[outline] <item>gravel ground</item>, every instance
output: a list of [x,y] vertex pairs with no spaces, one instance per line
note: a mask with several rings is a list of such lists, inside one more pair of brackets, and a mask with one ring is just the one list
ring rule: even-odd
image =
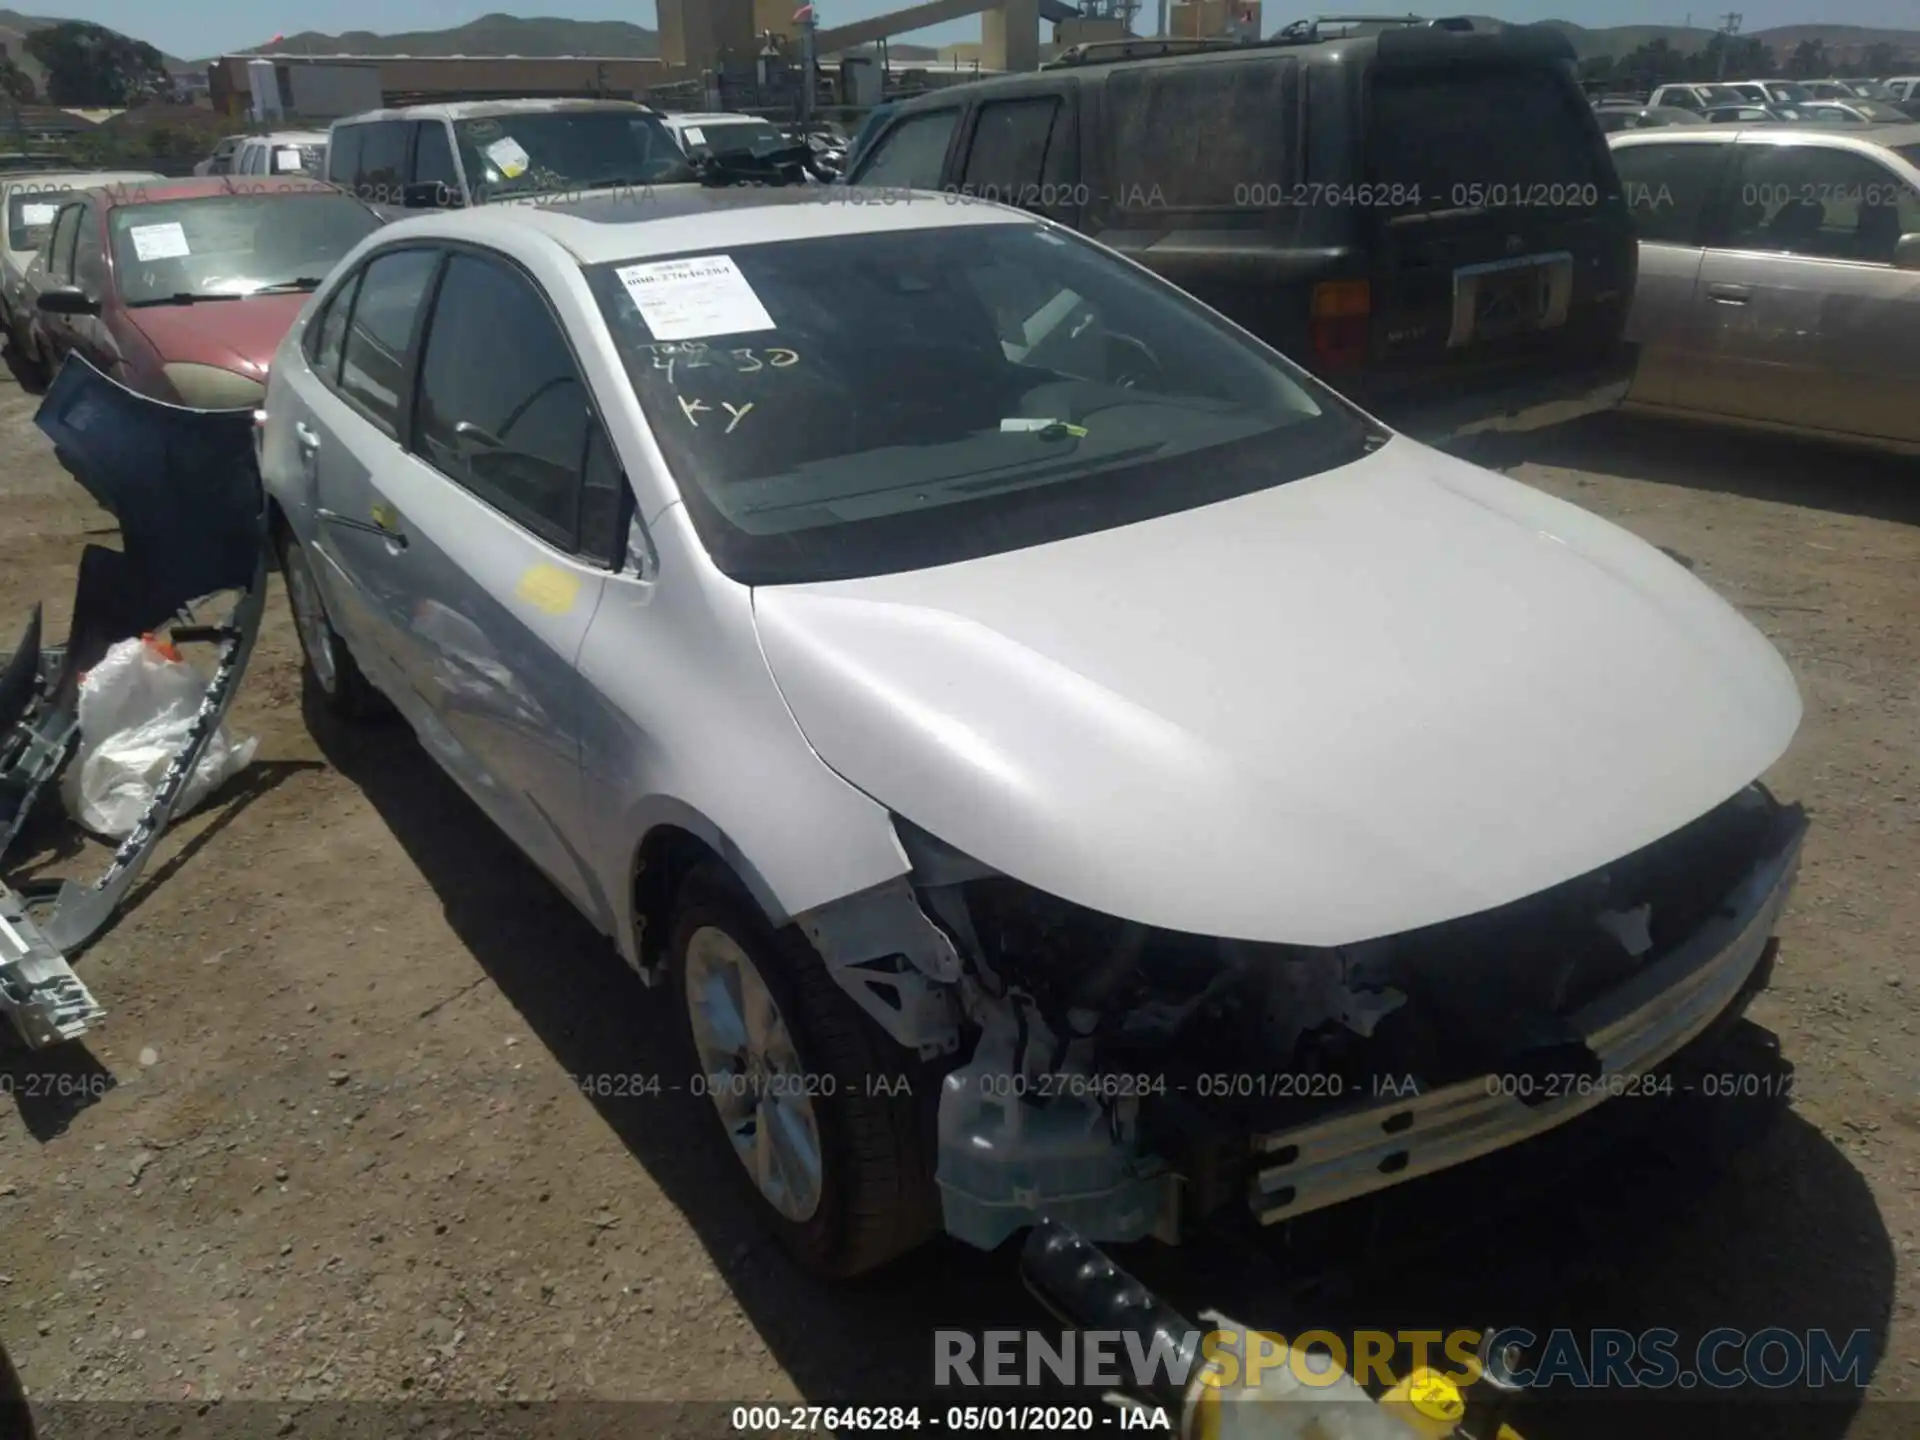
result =
[[[273,1402],[276,1421],[242,1431],[291,1433],[303,1402],[540,1399],[869,1402],[929,1397],[932,1328],[1042,1324],[1005,1260],[938,1246],[861,1286],[835,1289],[801,1278],[757,1235],[700,1138],[690,1100],[586,1094],[580,1079],[660,1072],[659,1008],[591,930],[430,765],[401,726],[349,732],[303,713],[293,630],[278,592],[232,725],[261,739],[255,764],[208,808],[176,825],[131,904],[80,966],[109,1015],[83,1047],[0,1069],[0,1333],[37,1400]],[[1813,829],[1774,989],[1754,1011],[1798,1069],[1791,1110],[1753,1147],[1710,1167],[1692,1142],[1607,1160],[1599,1182],[1561,1182],[1487,1237],[1427,1245],[1324,1292],[1323,1306],[1402,1328],[1416,1315],[1455,1325],[1545,1315],[1551,1324],[1869,1330],[1875,1347],[1870,1395],[1802,1410],[1756,1400],[1705,1429],[1699,1404],[1653,1410],[1632,1423],[1645,1433],[1810,1436],[1920,1435],[1920,1341],[1914,1266],[1920,1229],[1920,979],[1910,969],[1920,905],[1920,466],[1609,417],[1484,446],[1486,461],[1616,520],[1681,555],[1773,637],[1791,661],[1808,702],[1804,730],[1770,782],[1812,811]],[[46,599],[51,635],[62,634],[80,546],[114,533],[31,425],[34,398],[0,375],[0,629]],[[1276,1325],[1284,1256],[1253,1266],[1146,1255],[1137,1261],[1179,1301]],[[1528,1436],[1618,1435],[1618,1407],[1576,1396],[1538,1414]],[[14,876],[97,871],[101,847],[64,840],[16,860]],[[693,1433],[663,1410],[640,1433]]]

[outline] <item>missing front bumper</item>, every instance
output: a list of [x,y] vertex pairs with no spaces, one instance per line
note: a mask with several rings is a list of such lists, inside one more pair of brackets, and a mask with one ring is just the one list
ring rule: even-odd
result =
[[1252,1140],[1256,1168],[1248,1183],[1247,1202],[1262,1225],[1280,1223],[1478,1159],[1557,1128],[1616,1096],[1658,1092],[1647,1080],[1765,982],[1771,961],[1770,940],[1797,875],[1807,820],[1797,807],[1782,812],[1777,841],[1698,932],[1630,981],[1571,1016],[1571,1022],[1598,1061],[1598,1075],[1529,1076],[1522,1085],[1498,1075],[1482,1075],[1413,1097],[1395,1096],[1315,1122],[1259,1135]]

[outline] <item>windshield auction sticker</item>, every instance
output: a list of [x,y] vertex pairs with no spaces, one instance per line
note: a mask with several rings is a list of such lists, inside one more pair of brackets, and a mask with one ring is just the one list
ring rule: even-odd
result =
[[644,263],[622,267],[616,272],[656,341],[686,340],[771,330],[777,327],[754,290],[729,255],[719,255]]
[[504,179],[515,179],[525,173],[530,163],[530,156],[518,142],[509,135],[488,145],[485,150],[487,157],[495,163]]
[[142,262],[185,257],[191,253],[181,222],[166,222],[157,224],[130,226],[129,233],[133,242],[137,259]]
[[53,223],[60,207],[57,203],[27,203],[22,208],[22,223],[27,226],[47,225]]

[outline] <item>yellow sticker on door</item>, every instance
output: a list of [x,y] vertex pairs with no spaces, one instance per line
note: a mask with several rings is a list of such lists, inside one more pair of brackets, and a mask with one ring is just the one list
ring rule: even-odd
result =
[[580,586],[576,577],[557,567],[541,564],[532,567],[522,575],[516,588],[516,596],[541,611],[553,616],[568,613],[575,604]]

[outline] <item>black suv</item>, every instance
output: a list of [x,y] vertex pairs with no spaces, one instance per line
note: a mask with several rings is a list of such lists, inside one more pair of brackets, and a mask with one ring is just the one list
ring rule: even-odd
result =
[[1574,51],[1557,31],[1528,28],[1474,33],[1451,21],[1364,24],[1373,32],[1329,40],[1325,21],[1298,22],[1265,42],[1125,41],[1079,47],[1039,71],[945,89],[912,100],[891,114],[848,178],[870,201],[899,186],[1017,205],[1083,232],[1166,277],[1299,361],[1388,422],[1429,441],[1607,407],[1624,395],[1634,359],[1623,338],[1638,256],[1629,212],[1603,134],[1574,76]]

